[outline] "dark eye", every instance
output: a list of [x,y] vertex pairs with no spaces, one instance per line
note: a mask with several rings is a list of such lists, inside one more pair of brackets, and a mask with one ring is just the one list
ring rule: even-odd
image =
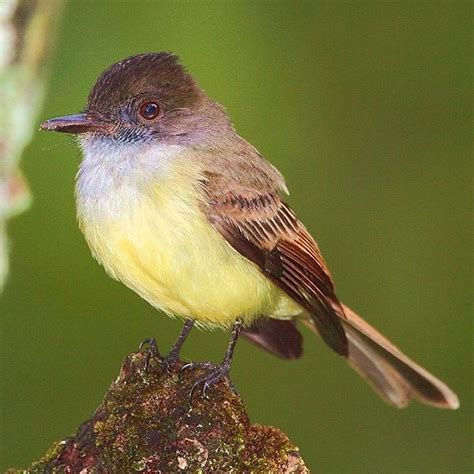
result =
[[145,119],[148,120],[152,120],[156,118],[159,114],[160,113],[160,109],[159,105],[155,102],[146,102],[141,105],[139,111],[140,115]]

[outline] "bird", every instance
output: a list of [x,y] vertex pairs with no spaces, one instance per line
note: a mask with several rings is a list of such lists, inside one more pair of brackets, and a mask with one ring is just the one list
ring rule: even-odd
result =
[[305,325],[357,371],[387,403],[403,409],[413,400],[439,408],[456,409],[459,405],[458,397],[447,385],[413,361],[374,328],[338,299],[332,277],[316,242],[285,200],[288,190],[282,175],[257,149],[239,135],[223,107],[207,95],[172,52],[152,52],[135,55],[113,64],[100,75],[88,96],[87,105],[81,113],[54,118],[43,122],[40,129],[76,135],[83,155],[76,178],[75,191],[78,222],[94,257],[112,278],[120,281],[161,312],[184,320],[184,326],[165,360],[171,364],[178,360],[183,344],[193,326],[231,330],[230,341],[222,363],[196,362],[188,364],[187,369],[202,368],[205,374],[192,387],[203,387],[203,393],[221,380],[228,377],[237,339],[241,335],[262,348],[284,359],[296,359],[302,355],[302,337],[297,325]]

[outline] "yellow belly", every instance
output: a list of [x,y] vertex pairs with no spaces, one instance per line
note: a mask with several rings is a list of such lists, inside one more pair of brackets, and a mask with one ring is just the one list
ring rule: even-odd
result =
[[[262,315],[284,318],[300,312],[300,308],[278,288],[265,277],[255,265],[238,254],[208,222],[199,207],[196,195],[182,192],[187,183],[163,183],[152,192],[129,193],[126,206],[120,212],[110,214],[104,210],[108,204],[102,200],[99,205],[103,211],[89,209],[88,213],[79,217],[81,227],[94,255],[112,277],[123,282],[155,307],[171,315],[193,318],[204,326],[229,326],[240,317],[246,325]],[[103,199],[115,199],[113,193]],[[122,197],[126,190],[121,188]]]

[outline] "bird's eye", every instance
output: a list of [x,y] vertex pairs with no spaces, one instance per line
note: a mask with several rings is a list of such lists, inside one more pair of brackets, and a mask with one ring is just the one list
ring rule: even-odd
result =
[[151,102],[146,102],[141,105],[139,110],[140,116],[147,120],[152,120],[159,116],[160,110],[160,109],[159,105],[155,102],[149,101]]

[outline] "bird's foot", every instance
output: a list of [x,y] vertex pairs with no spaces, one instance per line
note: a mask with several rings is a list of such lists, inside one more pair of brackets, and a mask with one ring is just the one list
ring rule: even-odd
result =
[[[200,369],[208,371],[208,374],[204,377],[199,378],[193,385],[189,394],[189,402],[192,406],[192,399],[197,389],[202,385],[202,397],[209,400],[207,393],[210,388],[221,380],[228,378],[230,367],[230,363],[226,360],[220,364],[214,364],[210,362],[195,362],[189,363],[182,367],[180,373],[190,370]],[[231,388],[238,396],[238,392],[230,380],[228,381]]]
[[151,358],[155,359],[159,364],[164,366],[165,370],[169,373],[173,372],[173,367],[179,358],[179,354],[172,350],[167,356],[162,356],[159,351],[157,345],[155,338],[148,338],[141,342],[139,346],[139,350],[147,350],[144,369],[146,373],[148,373],[149,365]]
[[167,373],[170,374],[173,372],[173,368],[175,364],[179,359],[179,354],[176,354],[172,352],[169,353],[169,354],[161,359],[160,362],[164,367]]
[[155,338],[149,338],[142,341],[139,346],[139,350],[142,351],[142,350],[147,352],[145,359],[144,368],[145,373],[148,373],[150,360],[152,358],[160,360],[161,358],[160,352],[159,352]]
[[180,371],[180,375],[187,371],[199,369],[206,370],[213,369],[217,367],[217,364],[215,364],[211,362],[190,362],[181,367]]

